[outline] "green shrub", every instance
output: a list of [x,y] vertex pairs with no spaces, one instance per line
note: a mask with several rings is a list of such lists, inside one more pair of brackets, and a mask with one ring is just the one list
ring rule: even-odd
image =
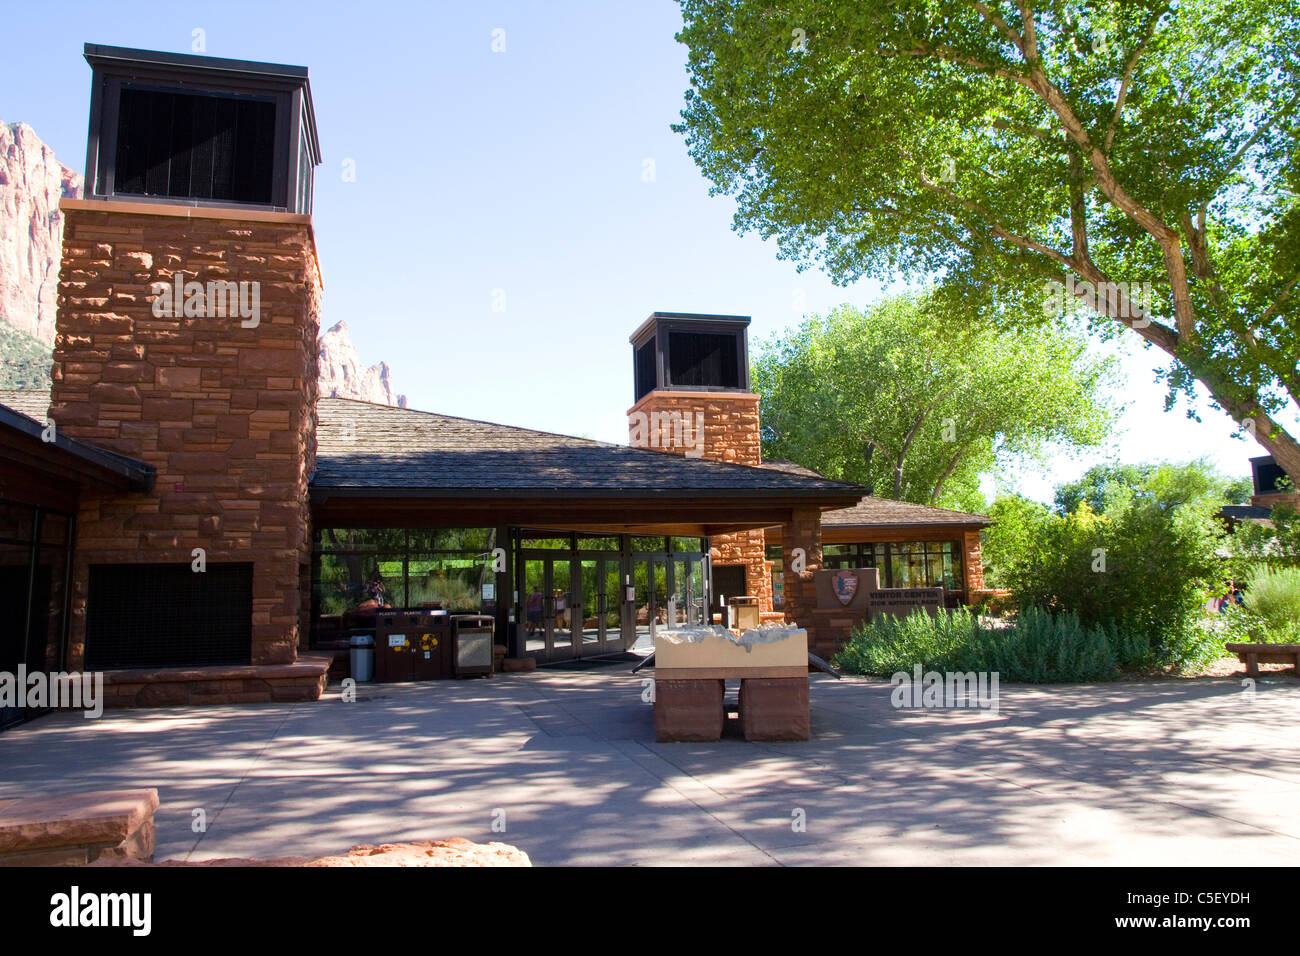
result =
[[1076,615],[1068,613],[1054,615],[1034,608],[1025,608],[1010,627],[982,629],[975,637],[971,666],[963,669],[998,671],[1003,681],[1048,682],[1101,680],[1116,677],[1117,657],[1106,628],[1083,626]]
[[973,669],[958,665],[969,653],[975,632],[979,629],[978,618],[963,607],[950,613],[941,613],[933,617],[923,612],[915,612],[905,617],[883,616],[860,626],[849,642],[835,657],[836,667],[851,673],[889,676],[902,670],[910,671],[918,662],[927,670],[964,670]]
[[1243,606],[1230,605],[1223,616],[1228,639],[1246,642],[1281,643],[1300,643],[1300,568],[1288,567],[1271,568],[1266,565],[1255,565],[1248,572],[1245,583],[1245,602]]
[[1183,466],[1159,466],[1143,472],[1137,485],[1108,486],[1098,499],[1106,508],[1096,512],[1084,497],[1066,515],[1017,500],[995,503],[985,553],[997,573],[997,583],[1010,589],[1019,608],[1044,608],[1055,615],[1076,614],[1082,626],[1124,636],[1110,639],[1121,669],[1146,670],[1204,655],[1206,636],[1197,632],[1210,582],[1224,576],[1218,554],[1222,531],[1215,516],[1220,506],[1218,485],[1201,464]]
[[998,672],[1001,680],[1023,682],[1065,682],[1103,680],[1117,676],[1119,638],[1111,628],[1084,626],[1074,614],[1052,614],[1030,608],[1023,611],[1008,627],[982,626],[977,617],[962,609],[932,617],[920,611],[901,619],[886,617],[861,625],[834,660],[835,666],[850,673],[890,676],[899,672],[911,672],[918,663],[924,671]]
[[1181,629],[1167,632],[1164,641],[1164,652],[1155,663],[1171,665],[1175,671],[1197,671],[1214,661],[1228,655],[1224,644],[1235,639],[1226,627],[1225,615],[1214,619],[1206,614],[1185,622]]

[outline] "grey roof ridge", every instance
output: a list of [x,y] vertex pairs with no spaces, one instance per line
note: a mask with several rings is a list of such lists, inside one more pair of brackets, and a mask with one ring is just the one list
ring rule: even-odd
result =
[[[317,401],[337,401],[369,406],[394,412],[415,414],[448,419],[506,429],[551,438],[562,438],[637,455],[661,455],[665,452],[600,441],[592,439],[512,425],[424,410],[399,407],[356,399],[330,396]],[[700,458],[693,459],[684,456],[673,456],[683,460],[704,462],[709,467],[720,467],[747,471],[764,469],[762,465],[751,465]],[[820,476],[816,479],[801,475],[787,473],[790,477],[808,480],[818,480],[832,484],[851,492],[866,491],[865,487],[852,483]]]

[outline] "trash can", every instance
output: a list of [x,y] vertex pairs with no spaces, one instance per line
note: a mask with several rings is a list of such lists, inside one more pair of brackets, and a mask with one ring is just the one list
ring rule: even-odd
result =
[[455,673],[457,678],[471,676],[490,676],[493,668],[493,645],[494,619],[491,615],[471,614],[451,616],[452,635],[455,657]]
[[759,597],[744,595],[742,596],[734,596],[731,600],[728,608],[729,614],[729,627],[744,630],[751,629],[756,629],[761,625]]
[[373,677],[374,653],[374,638],[368,634],[354,634],[349,641],[351,677],[359,683],[372,681]]

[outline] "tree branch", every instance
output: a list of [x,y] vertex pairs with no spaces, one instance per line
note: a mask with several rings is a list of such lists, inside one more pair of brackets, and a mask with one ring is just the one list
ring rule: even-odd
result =
[[1020,0],[1019,7],[1022,24],[1024,41],[1021,47],[1023,55],[1028,63],[1034,63],[1039,59],[1036,36],[1036,30],[1033,11],[1024,0]]
[[999,16],[990,10],[986,4],[975,0],[973,5],[984,19],[996,26],[1006,39],[1010,42],[1020,51],[1022,55],[1026,55],[1025,43],[1022,37]]
[[1128,88],[1137,63],[1147,44],[1153,36],[1156,25],[1168,8],[1167,6],[1155,12],[1148,24],[1143,36],[1126,62],[1114,109],[1104,136],[1102,148],[1103,152],[1109,155],[1118,123],[1125,104]]
[[1211,182],[1209,193],[1213,195],[1263,134],[1275,128],[1279,121],[1283,117],[1300,103],[1300,87],[1296,92],[1272,117],[1262,120],[1257,124],[1254,132],[1233,155],[1226,166],[1221,172],[1218,178]]
[[944,472],[939,477],[932,491],[930,498],[930,505],[934,506],[944,486],[961,462],[966,452],[974,440],[974,435],[957,449]]
[[1259,320],[1260,325],[1272,317],[1290,295],[1300,281],[1300,274],[1297,274],[1262,315]]
[[1063,253],[1036,240],[1011,232],[988,210],[979,204],[958,196],[948,189],[932,181],[922,168],[920,172],[920,180],[923,186],[946,197],[969,211],[976,213],[984,218],[990,226],[990,231],[995,237],[1050,258],[1067,267],[1074,267],[1071,259]]

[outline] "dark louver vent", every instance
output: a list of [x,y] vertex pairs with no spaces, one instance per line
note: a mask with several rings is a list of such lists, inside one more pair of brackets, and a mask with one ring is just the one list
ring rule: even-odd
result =
[[153,667],[184,667],[251,663],[252,563],[208,564],[204,572],[195,572],[189,564],[98,565],[90,567],[87,606],[86,665],[89,670]]
[[274,101],[125,88],[121,92],[115,169],[117,192],[127,194],[265,204],[271,203],[275,136],[276,106]]
[[675,386],[738,388],[740,384],[740,371],[738,363],[738,336],[734,334],[714,334],[691,331],[672,331],[669,341],[670,382]]

